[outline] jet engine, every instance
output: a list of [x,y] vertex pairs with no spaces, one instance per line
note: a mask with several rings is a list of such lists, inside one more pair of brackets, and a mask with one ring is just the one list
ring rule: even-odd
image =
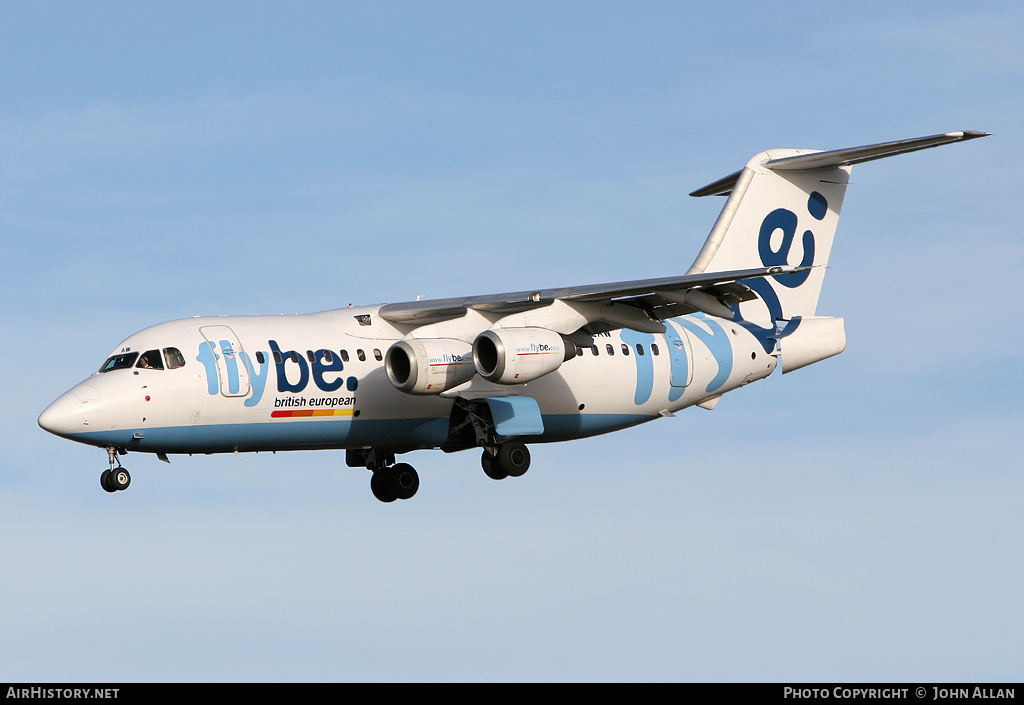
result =
[[[476,372],[491,382],[510,385],[526,383],[556,370],[570,353],[561,335],[548,329],[528,327],[524,328],[489,329],[479,335],[473,343],[473,359]],[[572,346],[571,356],[575,356],[575,346]]]
[[423,395],[438,394],[470,380],[476,372],[473,364],[472,347],[469,343],[453,339],[405,339],[394,343],[388,350],[385,357],[385,368],[388,379],[399,390],[410,394]]

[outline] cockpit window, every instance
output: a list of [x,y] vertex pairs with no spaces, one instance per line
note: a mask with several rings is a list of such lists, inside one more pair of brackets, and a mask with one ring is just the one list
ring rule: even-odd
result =
[[110,357],[101,367],[99,371],[101,373],[108,372],[114,370],[128,368],[132,367],[139,355],[136,351]]
[[164,360],[168,369],[175,369],[185,366],[186,360],[178,348],[163,348],[163,357],[158,349],[154,349],[142,353],[134,352],[121,354],[110,357],[100,368],[99,373],[128,368],[161,370],[165,369]]
[[185,360],[181,352],[176,348],[164,348],[163,352],[166,359],[168,369],[176,369],[185,366]]
[[163,369],[163,364],[158,350],[150,350],[141,355],[136,365],[137,368],[161,370]]

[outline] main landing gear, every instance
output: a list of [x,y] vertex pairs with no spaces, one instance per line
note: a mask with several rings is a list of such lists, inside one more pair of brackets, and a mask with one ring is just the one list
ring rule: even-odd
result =
[[482,447],[481,465],[486,475],[492,479],[499,480],[509,477],[521,477],[529,468],[531,459],[529,450],[524,442],[516,439],[500,441],[495,426],[490,409],[485,400],[461,399],[455,399],[451,421],[450,440],[459,440],[460,444],[452,443],[454,450],[473,445]]
[[394,453],[376,448],[365,450],[348,450],[347,455],[347,465],[354,467],[364,466],[373,473],[370,483],[371,491],[379,501],[389,503],[399,499],[406,500],[414,496],[419,486],[418,472],[408,463],[395,463]]
[[502,443],[496,446],[484,447],[481,459],[481,464],[486,475],[492,479],[499,480],[509,477],[521,477],[529,468],[531,459],[529,451],[524,442],[514,440]]
[[371,490],[376,498],[385,503],[394,501],[398,499],[406,500],[414,496],[419,486],[418,474],[412,466],[406,463],[398,463],[388,468],[383,468],[374,472],[370,482]]
[[122,467],[117,457],[119,451],[114,448],[107,448],[108,453],[110,469],[103,471],[100,477],[100,483],[102,488],[107,492],[111,493],[127,489],[131,481],[130,475],[126,469]]
[[[419,475],[409,463],[395,463],[395,453],[379,448],[365,449],[349,449],[346,454],[346,463],[351,467],[365,467],[373,473],[370,482],[371,491],[378,500],[386,503],[413,498],[419,487]],[[495,480],[522,476],[529,469],[531,457],[526,444],[516,439],[502,443],[485,445],[481,458],[481,464],[486,475]]]

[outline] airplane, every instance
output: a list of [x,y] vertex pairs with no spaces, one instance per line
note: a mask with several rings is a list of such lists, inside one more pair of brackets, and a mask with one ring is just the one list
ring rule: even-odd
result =
[[345,449],[347,466],[371,470],[371,493],[382,502],[410,499],[420,487],[417,470],[395,457],[417,449],[481,450],[481,468],[494,480],[523,476],[530,466],[529,444],[573,440],[621,430],[696,406],[712,410],[724,394],[770,376],[779,364],[785,374],[841,353],[847,345],[843,318],[817,315],[817,305],[850,173],[854,164],[987,136],[983,132],[959,131],[838,150],[774,149],[755,154],[742,169],[689,194],[697,197],[727,195],[723,209],[691,267],[684,275],[592,285],[343,308],[302,315],[197,317],[158,324],[131,335],[114,349],[99,370],[55,400],[39,415],[38,425],[55,435],[107,450],[109,468],[100,475],[101,488],[111,493],[127,489],[132,478],[119,459],[129,452],[151,453],[167,463],[170,455]]

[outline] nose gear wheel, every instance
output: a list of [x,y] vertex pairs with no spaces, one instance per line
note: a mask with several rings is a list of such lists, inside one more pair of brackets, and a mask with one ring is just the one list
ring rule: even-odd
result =
[[107,492],[112,493],[127,489],[131,481],[131,477],[127,469],[122,467],[117,456],[126,452],[122,450],[114,448],[107,448],[110,467],[111,468],[102,472],[100,478],[100,486]]

